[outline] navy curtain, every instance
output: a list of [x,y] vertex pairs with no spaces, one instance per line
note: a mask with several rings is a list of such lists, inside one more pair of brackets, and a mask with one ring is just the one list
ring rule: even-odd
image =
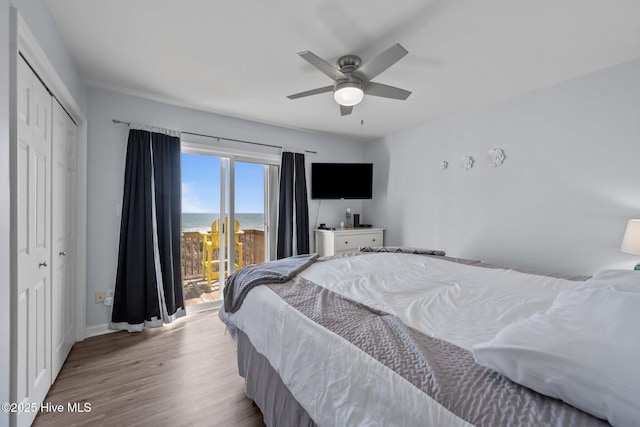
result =
[[295,201],[296,223],[296,240],[297,254],[309,254],[309,225],[308,208],[307,189],[305,171],[305,155],[300,153],[294,153],[295,184]]
[[146,327],[157,327],[185,314],[182,282],[180,245],[181,241],[181,154],[179,137],[140,129],[130,129],[128,139],[118,261],[111,323],[110,328],[139,331]]
[[[305,171],[305,159],[304,154],[299,153],[283,152],[281,161],[280,182],[277,242],[277,258],[281,259],[289,256],[309,253],[309,227],[307,191]],[[294,219],[295,221],[295,236],[294,233]]]

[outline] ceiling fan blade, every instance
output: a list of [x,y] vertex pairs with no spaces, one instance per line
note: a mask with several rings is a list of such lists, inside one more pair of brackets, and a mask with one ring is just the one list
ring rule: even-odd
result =
[[355,75],[359,75],[366,80],[371,80],[394,64],[406,55],[408,51],[398,43],[397,43],[379,54],[369,61],[357,69],[354,73]]
[[287,98],[291,99],[295,99],[308,96],[324,93],[333,91],[334,87],[335,86],[332,85],[324,87],[306,91],[299,93],[287,96]]
[[343,79],[347,77],[337,68],[316,55],[309,51],[304,51],[297,54],[333,80]]
[[395,87],[373,82],[369,82],[365,84],[364,91],[366,95],[376,96],[381,97],[402,100],[406,100],[412,92],[406,90]]
[[353,107],[354,106],[346,106],[340,105],[340,110],[341,116],[349,115],[352,113]]

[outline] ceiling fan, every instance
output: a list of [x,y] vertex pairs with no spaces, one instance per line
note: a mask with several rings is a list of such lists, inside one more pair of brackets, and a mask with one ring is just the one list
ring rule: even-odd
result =
[[340,106],[340,111],[342,116],[351,114],[353,106],[361,102],[365,94],[368,95],[401,100],[406,100],[412,92],[395,87],[373,82],[371,80],[394,64],[409,52],[397,43],[379,54],[365,64],[361,65],[361,59],[355,55],[345,55],[338,60],[336,67],[309,51],[298,52],[298,55],[329,77],[335,82],[331,85],[287,96],[290,100],[333,91],[335,100]]

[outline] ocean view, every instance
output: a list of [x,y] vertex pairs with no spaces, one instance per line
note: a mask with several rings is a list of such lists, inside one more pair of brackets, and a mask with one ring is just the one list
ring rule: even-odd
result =
[[[219,213],[182,213],[182,231],[205,231],[210,230],[212,222],[220,217]],[[240,223],[241,230],[247,230],[251,229],[260,230],[264,230],[264,213],[236,213],[235,217]]]

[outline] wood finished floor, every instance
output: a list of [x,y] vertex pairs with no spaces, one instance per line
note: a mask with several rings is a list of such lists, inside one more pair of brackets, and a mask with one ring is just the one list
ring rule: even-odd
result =
[[83,413],[39,413],[32,426],[158,426],[264,426],[261,414],[244,394],[244,381],[237,373],[236,358],[236,344],[224,330],[224,326],[217,317],[217,311],[206,311],[183,318],[166,327],[146,330],[140,333],[130,334],[123,331],[90,338],[74,346],[44,402],[54,405],[78,402],[91,404],[91,411]]

